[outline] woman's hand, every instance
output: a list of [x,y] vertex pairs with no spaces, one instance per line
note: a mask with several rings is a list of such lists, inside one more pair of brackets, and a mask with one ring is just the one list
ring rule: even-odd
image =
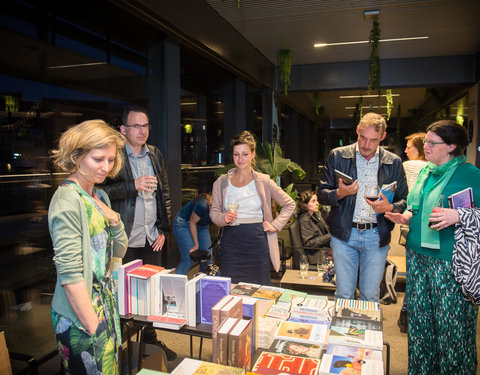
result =
[[408,211],[406,211],[406,212],[402,214],[403,213],[385,212],[384,214],[385,218],[389,219],[391,221],[396,224],[403,224],[407,225],[410,224],[412,213]]
[[102,210],[106,216],[109,222],[112,226],[114,226],[118,225],[120,221],[120,217],[118,213],[112,209],[99,199],[97,192],[93,198],[98,205]]
[[189,253],[191,253],[199,249],[199,245],[194,245],[189,251]]
[[437,212],[433,212],[430,216],[430,222],[435,222],[429,227],[438,231],[439,231],[449,226],[459,223],[459,214],[457,210],[453,209],[444,208]]
[[232,223],[237,217],[237,213],[229,210],[230,211],[226,211],[224,217],[225,223],[228,224]]
[[276,232],[277,230],[270,222],[266,221],[264,221],[263,224],[263,228],[265,232]]

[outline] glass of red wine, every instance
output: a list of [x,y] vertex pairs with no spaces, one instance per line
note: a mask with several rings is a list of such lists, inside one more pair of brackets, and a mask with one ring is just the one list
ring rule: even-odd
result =
[[[440,196],[432,211],[432,213],[442,212],[441,211],[444,206],[444,195],[440,195]],[[428,226],[430,227],[433,225],[439,223],[436,221],[429,221]],[[430,229],[435,229],[436,231],[436,228],[432,228]]]
[[375,201],[379,199],[379,188],[376,186],[368,186],[365,188],[364,195],[365,199],[372,201]]

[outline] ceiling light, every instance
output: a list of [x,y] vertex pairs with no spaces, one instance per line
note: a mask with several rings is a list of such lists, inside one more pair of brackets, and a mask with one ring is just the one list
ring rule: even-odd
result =
[[[362,98],[378,98],[379,96],[384,97],[386,97],[386,95],[380,95],[376,94],[378,95],[354,95],[342,96],[338,97],[341,99],[345,99]],[[400,94],[391,94],[392,97],[396,97],[400,96]]]
[[90,63],[84,63],[78,64],[64,65],[52,66],[46,67],[49,69],[60,69],[64,68],[83,67],[88,66],[105,65],[108,63],[106,62],[94,62]]
[[[367,44],[370,42],[367,40],[364,40],[360,41],[341,42],[331,43],[315,43],[314,46],[316,48],[330,46],[352,45],[357,44]],[[402,41],[421,40],[430,38],[427,36],[419,36],[417,37],[406,37],[398,38],[380,39],[379,42],[392,42]]]
[[[376,109],[383,108],[387,108],[387,106],[364,106],[360,107],[363,109],[366,108],[364,109],[371,108],[378,108]],[[352,106],[348,106],[344,108],[348,110],[352,109],[356,109],[356,107]]]
[[380,10],[367,10],[365,11],[364,12],[364,19],[367,20],[374,19],[378,19],[378,18],[380,14]]

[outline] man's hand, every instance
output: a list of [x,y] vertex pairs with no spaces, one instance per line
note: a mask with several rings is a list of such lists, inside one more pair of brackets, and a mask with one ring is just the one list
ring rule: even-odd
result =
[[348,185],[344,184],[342,179],[340,177],[338,181],[339,185],[339,186],[336,193],[337,197],[338,200],[342,199],[346,196],[351,195],[355,195],[359,189],[358,180],[355,180],[352,184]]
[[137,191],[143,191],[152,192],[156,190],[157,186],[157,179],[155,176],[151,176],[145,175],[147,176],[142,176],[134,180],[135,182],[135,187]]
[[152,243],[152,247],[153,251],[161,251],[163,247],[165,240],[165,236],[164,234],[160,234],[153,244]]
[[393,204],[391,204],[383,193],[381,193],[380,198],[381,196],[381,200],[379,200],[373,201],[365,198],[367,202],[372,208],[375,212],[380,214],[393,211]]

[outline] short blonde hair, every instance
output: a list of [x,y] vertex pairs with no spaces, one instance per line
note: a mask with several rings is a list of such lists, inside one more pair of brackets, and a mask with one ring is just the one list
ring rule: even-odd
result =
[[93,149],[102,149],[112,145],[116,146],[116,155],[113,168],[109,173],[107,177],[115,177],[123,166],[123,148],[126,142],[125,137],[119,132],[115,130],[102,120],[93,120],[85,121],[66,130],[61,136],[59,142],[58,149],[51,151],[53,161],[55,166],[61,170],[70,173],[74,173],[78,171],[80,162],[85,155]]
[[379,114],[373,112],[369,112],[362,117],[358,125],[359,129],[364,129],[370,127],[374,127],[377,132],[381,129],[382,130],[382,134],[385,133],[387,126],[385,118]]

